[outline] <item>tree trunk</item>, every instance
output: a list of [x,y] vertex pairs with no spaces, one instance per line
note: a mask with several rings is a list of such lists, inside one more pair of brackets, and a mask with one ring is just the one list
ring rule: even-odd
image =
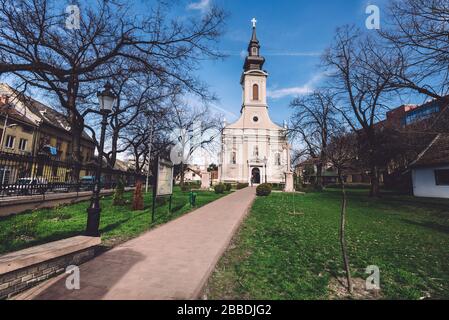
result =
[[71,116],[71,123],[72,145],[72,150],[71,150],[73,166],[72,169],[72,181],[74,182],[78,182],[80,177],[79,178],[81,167],[81,151],[80,153],[81,145],[81,136],[83,131],[83,127],[79,128],[79,126],[78,121],[74,120],[73,121]]
[[84,128],[84,121],[83,117],[79,114],[77,110],[76,101],[78,94],[78,81],[76,75],[72,74],[68,83],[67,90],[67,107],[69,114],[70,129],[72,136],[72,151],[71,149],[73,165],[72,172],[72,182],[78,182],[80,178],[81,162],[81,155],[80,151],[81,147],[81,138]]
[[370,181],[371,179],[370,191],[370,197],[379,197],[380,195],[380,185],[378,171],[377,166],[373,165],[371,166]]
[[180,167],[181,172],[180,173],[180,186],[183,187],[184,185],[184,179],[185,175],[184,168],[184,164],[185,163],[181,162]]
[[111,168],[114,168],[117,156],[117,146],[118,142],[119,134],[118,130],[114,130],[112,135],[111,148],[111,155],[109,158],[109,164]]
[[323,164],[321,161],[318,165],[317,163],[317,176],[316,187],[320,192],[323,188]]
[[352,287],[352,283],[350,269],[346,243],[345,236],[346,211],[347,201],[347,197],[345,187],[345,183],[342,176],[339,171],[339,179],[342,189],[342,204],[341,209],[340,232],[340,241],[342,252],[343,261],[346,274],[347,284],[348,293],[352,294],[353,289]]

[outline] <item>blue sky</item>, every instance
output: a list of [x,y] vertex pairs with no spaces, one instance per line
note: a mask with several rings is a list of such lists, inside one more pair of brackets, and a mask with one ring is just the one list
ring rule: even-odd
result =
[[367,5],[372,4],[378,5],[381,10],[387,1],[339,0],[286,0],[282,1],[256,0],[193,0],[187,2],[186,10],[202,14],[213,1],[223,7],[229,14],[225,33],[220,42],[220,48],[229,55],[226,59],[215,61],[204,61],[199,72],[201,79],[209,84],[211,91],[215,92],[220,99],[216,106],[226,117],[230,121],[236,120],[239,114],[241,105],[241,89],[239,81],[242,70],[243,60],[241,53],[246,50],[251,34],[251,20],[254,16],[257,20],[257,33],[261,46],[261,54],[267,59],[264,67],[269,73],[268,83],[269,97],[268,101],[271,118],[276,122],[281,123],[288,118],[290,113],[289,104],[294,97],[311,89],[320,83],[322,71],[319,66],[321,53],[331,43],[336,28],[346,24],[354,24],[362,28],[368,15],[364,13]]
[[[299,94],[303,94],[319,85],[322,78],[322,70],[319,66],[321,54],[331,43],[337,27],[347,24],[354,24],[363,29],[367,15],[365,11],[367,6],[371,4],[377,5],[381,10],[381,23],[382,21],[382,10],[389,0],[270,0],[169,0],[172,5],[171,16],[181,18],[191,15],[203,15],[213,3],[223,8],[228,14],[225,31],[219,42],[219,49],[228,56],[222,60],[202,60],[198,74],[199,78],[206,83],[219,99],[212,107],[230,122],[237,120],[241,106],[241,87],[239,83],[247,47],[252,32],[251,20],[254,16],[257,20],[257,35],[261,45],[261,54],[267,59],[264,68],[269,74],[267,87],[269,92],[268,101],[271,119],[280,124],[289,118],[291,111],[289,107],[290,101]],[[131,0],[136,16],[145,12],[155,4],[155,0]],[[37,98],[50,104],[45,98],[36,93]],[[6,76],[3,81],[11,82]]]

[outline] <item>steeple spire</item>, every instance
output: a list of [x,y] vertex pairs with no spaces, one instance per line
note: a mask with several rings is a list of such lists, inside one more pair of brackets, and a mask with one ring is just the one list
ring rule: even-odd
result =
[[263,65],[265,61],[265,59],[261,56],[260,55],[260,45],[256,35],[256,25],[257,21],[254,17],[251,21],[252,23],[252,36],[248,46],[248,56],[247,56],[245,61],[244,68],[245,71],[252,70],[262,70]]

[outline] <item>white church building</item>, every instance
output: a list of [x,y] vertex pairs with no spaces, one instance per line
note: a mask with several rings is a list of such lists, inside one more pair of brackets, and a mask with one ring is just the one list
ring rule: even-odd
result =
[[233,124],[225,124],[222,135],[219,170],[219,181],[224,182],[234,182],[249,183],[255,185],[262,183],[285,183],[287,175],[290,171],[290,153],[288,141],[286,135],[287,128],[275,124],[269,117],[267,101],[267,82],[268,74],[263,68],[265,60],[260,54],[260,45],[256,35],[256,20],[253,19],[252,37],[248,47],[248,54],[244,62],[243,71],[240,82],[243,89],[241,113],[240,118]]

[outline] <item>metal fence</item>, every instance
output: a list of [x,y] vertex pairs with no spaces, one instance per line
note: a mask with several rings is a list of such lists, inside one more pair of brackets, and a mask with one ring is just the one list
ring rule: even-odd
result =
[[[49,155],[41,154],[35,156],[26,154],[20,154],[4,152],[0,152],[0,197],[27,195],[66,192],[75,192],[92,190],[94,185],[96,165],[95,163],[83,164],[78,164],[72,161],[62,161]],[[117,170],[109,168],[103,168],[101,179],[102,188],[109,189],[115,188],[115,187],[120,178],[125,186],[133,186],[137,179],[144,180],[143,176],[134,172]],[[73,178],[75,171],[78,171],[78,180]]]

